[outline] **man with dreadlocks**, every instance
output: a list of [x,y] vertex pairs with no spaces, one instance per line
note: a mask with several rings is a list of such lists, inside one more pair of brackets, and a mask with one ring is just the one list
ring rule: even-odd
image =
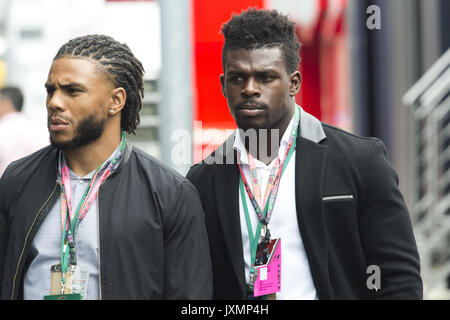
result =
[[48,121],[51,145],[10,165],[0,181],[0,286],[2,299],[209,299],[212,293],[212,278],[208,244],[202,207],[195,187],[178,173],[167,168],[152,157],[132,146],[127,140],[123,132],[134,133],[138,124],[143,95],[143,67],[127,46],[103,35],[89,35],[71,40],[62,46],[53,60],[46,82]]
[[275,11],[250,9],[232,17],[222,28],[225,41],[222,53],[223,74],[220,78],[223,94],[238,128],[221,147],[199,164],[192,167],[187,176],[198,189],[205,213],[213,267],[214,297],[220,299],[367,299],[376,298],[399,299],[414,299],[422,297],[422,285],[419,268],[419,257],[408,212],[398,187],[396,173],[388,161],[383,143],[379,139],[358,137],[321,122],[295,104],[295,96],[299,90],[301,79],[297,70],[299,62],[299,43],[295,33],[295,26],[287,17]]

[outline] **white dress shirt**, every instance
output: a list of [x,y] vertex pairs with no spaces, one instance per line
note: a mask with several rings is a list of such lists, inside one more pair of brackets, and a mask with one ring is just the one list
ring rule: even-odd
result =
[[[280,180],[278,193],[270,220],[268,224],[272,239],[281,238],[281,291],[275,294],[277,299],[302,300],[308,300],[317,299],[316,289],[313,282],[309,265],[298,224],[295,194],[295,149]],[[300,130],[298,134],[317,143],[326,137],[320,122],[300,108]],[[240,218],[245,266],[246,282],[249,283],[250,257],[250,246],[247,225],[240,191],[238,191]],[[251,188],[248,155],[237,128],[233,148],[239,152],[240,156],[239,160],[245,176]],[[264,196],[270,172],[273,167],[275,159],[267,166],[255,158],[256,169],[261,190],[261,198]],[[283,135],[278,152],[278,156],[283,162],[294,120],[294,116]],[[255,231],[259,220],[246,192],[245,193],[253,232]]]

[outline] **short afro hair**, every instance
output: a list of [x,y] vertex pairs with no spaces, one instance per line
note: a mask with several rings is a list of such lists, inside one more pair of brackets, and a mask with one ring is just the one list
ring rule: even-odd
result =
[[225,38],[225,42],[222,52],[222,62],[225,67],[225,54],[228,50],[241,49],[254,49],[263,48],[280,47],[284,54],[287,73],[291,73],[297,70],[300,61],[299,52],[301,45],[295,32],[295,23],[289,20],[287,16],[281,14],[275,10],[262,10],[254,8],[249,8],[238,15],[233,14],[232,18],[222,25],[221,31]]
[[83,57],[95,60],[99,63],[100,71],[105,75],[113,82],[115,86],[124,88],[127,95],[125,105],[121,112],[121,129],[131,134],[135,134],[135,131],[140,122],[139,112],[143,106],[144,88],[143,79],[144,69],[141,63],[133,54],[127,45],[119,42],[108,36],[104,35],[87,35],[72,39],[62,46],[57,53],[54,60],[65,57]]

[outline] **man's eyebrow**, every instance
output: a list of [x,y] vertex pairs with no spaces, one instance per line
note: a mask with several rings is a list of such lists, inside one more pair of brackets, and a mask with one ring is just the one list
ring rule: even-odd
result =
[[[252,71],[255,73],[269,73],[273,72],[276,73],[280,72],[278,68],[268,67],[262,67]],[[229,73],[246,73],[248,72],[241,69],[242,68],[231,67],[226,71]]]
[[84,89],[85,87],[85,86],[79,83],[75,82],[69,82],[71,83],[61,84],[60,83],[60,87],[63,89],[67,89],[76,88]]
[[[79,88],[84,89],[85,87],[85,86],[79,83],[75,82],[71,82],[67,83],[61,84],[58,86],[63,89]],[[46,82],[44,86],[46,87],[44,88],[52,89],[56,87],[54,84],[48,83]]]
[[46,82],[44,85],[46,89],[50,89],[56,87],[54,85]]

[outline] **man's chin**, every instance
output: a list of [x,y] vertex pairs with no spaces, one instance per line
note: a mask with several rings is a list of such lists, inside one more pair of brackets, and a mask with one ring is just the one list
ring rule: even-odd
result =
[[51,136],[50,137],[50,144],[54,147],[61,150],[68,150],[72,149],[76,146],[73,141],[73,140],[66,141],[56,140]]
[[94,115],[91,115],[80,121],[71,139],[64,138],[55,134],[50,133],[50,141],[51,145],[59,149],[64,150],[70,150],[85,146],[99,139],[102,135],[104,130],[105,124],[105,120],[96,120]]
[[50,144],[58,149],[63,150],[72,150],[89,144],[98,139],[98,137],[79,137],[77,136],[69,140],[56,139],[51,136],[50,137]]
[[264,130],[270,129],[267,123],[265,121],[264,123],[260,122],[246,122],[244,123],[237,123],[237,127],[245,132],[248,130],[257,130],[266,129]]

